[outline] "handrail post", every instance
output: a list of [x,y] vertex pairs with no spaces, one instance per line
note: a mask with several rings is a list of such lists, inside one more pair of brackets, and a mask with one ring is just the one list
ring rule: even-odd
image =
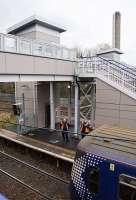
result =
[[94,58],[94,62],[93,73],[96,74],[96,72],[97,60],[98,59]]
[[17,38],[16,39],[16,47],[17,53],[20,53],[20,41],[19,37]]
[[122,85],[124,88],[125,83],[124,85],[125,81],[125,75],[123,74],[125,74],[123,70],[122,77]]
[[110,70],[110,66],[111,65],[107,66],[107,74],[109,81],[110,79],[110,73],[111,75]]
[[5,51],[5,37],[2,33],[1,38],[1,50],[4,51]]
[[31,40],[30,45],[30,54],[33,55],[33,42]]

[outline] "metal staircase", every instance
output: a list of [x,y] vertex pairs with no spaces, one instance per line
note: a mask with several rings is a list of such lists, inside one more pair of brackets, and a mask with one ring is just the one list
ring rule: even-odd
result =
[[136,68],[131,67],[123,63],[111,60],[106,59],[101,57],[96,56],[94,57],[89,57],[91,58],[86,57],[82,58],[79,59],[79,66],[76,71],[76,75],[80,77],[94,77],[98,78],[115,88],[132,98],[136,100]]

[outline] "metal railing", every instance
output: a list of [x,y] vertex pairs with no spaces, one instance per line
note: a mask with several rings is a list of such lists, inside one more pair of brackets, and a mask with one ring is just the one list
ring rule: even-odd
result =
[[134,74],[136,77],[136,67],[134,66],[129,65],[123,62],[113,60],[109,60],[109,62],[114,64],[125,70],[126,70],[132,74]]
[[37,41],[38,40],[33,40],[16,36],[7,34],[4,34],[0,33],[0,51],[22,54],[31,55],[43,57],[48,57],[62,59],[71,60],[75,60],[76,58],[76,54],[74,49],[69,49],[65,47],[55,44],[49,44]]
[[127,70],[127,68],[124,69],[124,68],[118,65],[115,64],[117,63],[113,63],[101,57],[99,57],[95,56],[97,57],[84,58],[80,58],[79,61],[79,68],[77,68],[76,74],[79,75],[85,75],[85,73],[88,77],[91,75],[95,77],[101,77],[101,79],[103,79],[115,84],[117,86],[129,92],[131,92],[132,95],[133,93],[136,99],[136,75]]

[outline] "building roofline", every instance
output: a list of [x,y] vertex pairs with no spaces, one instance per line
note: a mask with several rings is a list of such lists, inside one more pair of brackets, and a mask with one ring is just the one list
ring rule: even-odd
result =
[[15,34],[27,28],[32,26],[33,25],[37,24],[50,29],[57,31],[60,33],[65,32],[66,30],[65,28],[53,22],[49,22],[49,21],[39,16],[35,15],[32,16],[8,28],[7,31],[8,34]]
[[111,53],[123,54],[123,53],[120,49],[115,48],[109,49],[101,51],[95,55],[100,55],[104,54]]

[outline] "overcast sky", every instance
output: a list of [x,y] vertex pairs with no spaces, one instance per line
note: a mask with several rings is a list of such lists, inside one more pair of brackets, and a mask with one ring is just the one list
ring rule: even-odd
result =
[[67,28],[67,32],[63,33],[61,36],[61,43],[69,47],[81,46],[82,47],[93,47],[100,43],[107,43],[111,44],[112,38],[112,16],[115,11],[120,11],[122,16],[121,27],[121,50],[125,53],[122,59],[127,62],[131,64],[136,65],[136,6],[136,0],[0,0],[0,32],[4,32],[10,26],[18,22],[23,19],[35,14],[45,17],[46,19],[57,23]]

